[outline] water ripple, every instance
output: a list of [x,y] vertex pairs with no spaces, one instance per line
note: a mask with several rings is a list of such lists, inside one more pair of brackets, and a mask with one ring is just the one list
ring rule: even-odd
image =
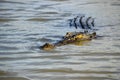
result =
[[0,3],[3,3],[1,4],[5,3],[9,3],[12,4],[10,3],[15,4],[24,4],[26,3],[21,2],[9,1],[7,1],[1,0]]
[[0,18],[0,22],[7,22],[12,21],[16,21],[16,19],[8,19]]
[[53,19],[54,18],[30,18],[32,19],[28,19],[28,21],[37,21],[44,22],[56,20],[61,20],[61,18],[57,18]]

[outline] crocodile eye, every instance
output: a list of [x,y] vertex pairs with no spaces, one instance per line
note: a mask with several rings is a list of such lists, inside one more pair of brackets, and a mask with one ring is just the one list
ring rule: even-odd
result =
[[90,38],[94,37],[92,36],[91,34]]

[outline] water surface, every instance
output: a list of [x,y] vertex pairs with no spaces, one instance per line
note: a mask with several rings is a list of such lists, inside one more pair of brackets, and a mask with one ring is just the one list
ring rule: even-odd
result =
[[[0,80],[119,80],[120,78],[120,33],[119,35],[120,29],[120,0],[0,0]],[[61,39],[61,38],[66,32],[71,31],[80,31],[73,28],[69,28],[67,20],[75,16],[79,15],[83,15],[95,17],[96,20],[95,25],[98,30],[97,33],[101,37],[91,41],[81,46],[71,45],[67,45],[59,47],[51,51],[44,51],[37,48],[47,42],[53,43]]]

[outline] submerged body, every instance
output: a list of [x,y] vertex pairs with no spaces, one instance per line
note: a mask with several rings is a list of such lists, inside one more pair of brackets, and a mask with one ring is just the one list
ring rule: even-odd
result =
[[70,44],[75,44],[79,42],[88,41],[89,41],[95,38],[96,36],[96,32],[94,32],[90,34],[91,33],[79,32],[67,32],[65,36],[64,35],[63,39],[57,42],[52,44],[48,43],[46,43],[42,46],[40,46],[41,49],[46,50],[50,50],[55,48],[56,47],[65,45]]

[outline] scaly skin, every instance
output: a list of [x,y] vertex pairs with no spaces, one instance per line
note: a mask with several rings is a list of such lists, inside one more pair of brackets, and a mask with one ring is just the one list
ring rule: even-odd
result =
[[42,46],[40,46],[41,49],[46,50],[50,50],[55,48],[56,47],[65,45],[70,44],[72,44],[85,41],[89,41],[95,38],[96,37],[96,33],[94,32],[91,34],[80,32],[67,32],[65,36],[64,35],[63,39],[58,42],[53,44],[47,43]]

